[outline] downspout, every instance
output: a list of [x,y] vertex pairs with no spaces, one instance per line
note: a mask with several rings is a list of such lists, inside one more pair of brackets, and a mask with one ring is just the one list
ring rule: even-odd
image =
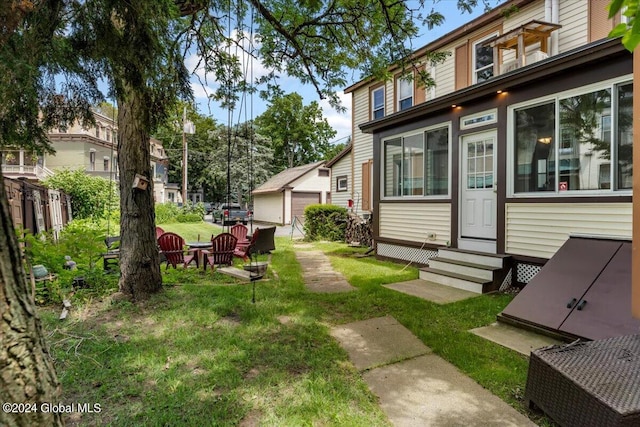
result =
[[[545,0],[545,4],[544,8],[545,12],[545,21],[553,23],[559,23],[559,0]],[[549,56],[556,55],[559,53],[558,31],[551,32],[549,43]]]

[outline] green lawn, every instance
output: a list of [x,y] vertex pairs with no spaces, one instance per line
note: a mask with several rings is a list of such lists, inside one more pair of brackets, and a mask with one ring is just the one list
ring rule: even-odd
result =
[[[384,288],[380,284],[417,278],[417,270],[410,266],[378,261],[372,257],[356,258],[353,253],[365,251],[334,243],[316,243],[313,248],[324,250],[330,257],[335,269],[342,272],[359,291],[343,294],[310,294],[305,291],[292,242],[287,238],[277,238],[267,279],[257,284],[257,303],[251,304],[251,287],[219,274],[204,273],[193,268],[163,271],[164,291],[140,306],[106,297],[75,308],[66,322],[57,321],[57,311],[42,309],[42,314],[48,339],[63,388],[63,402],[101,403],[100,414],[75,414],[66,420],[77,425],[191,425],[196,426],[257,425],[290,426],[313,425],[368,426],[389,425],[387,420],[358,373],[348,361],[347,355],[329,335],[330,326],[356,320],[391,315],[412,331],[433,350],[520,411],[526,413],[522,399],[528,363],[524,357],[469,333],[468,329],[492,323],[511,297],[506,295],[486,295],[452,304],[441,306]],[[216,232],[212,225],[204,224],[162,224],[165,231],[176,231],[189,240]]]

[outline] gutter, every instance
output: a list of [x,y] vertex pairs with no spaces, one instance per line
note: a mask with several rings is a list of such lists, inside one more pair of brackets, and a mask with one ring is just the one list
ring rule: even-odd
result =
[[508,91],[514,87],[546,78],[556,73],[597,61],[612,56],[626,53],[632,55],[624,48],[619,38],[614,39],[604,39],[537,62],[493,78],[489,80],[451,93],[382,118],[359,125],[360,130],[364,133],[373,133],[424,117],[425,115],[448,109],[453,105],[460,105],[494,94],[499,90]]

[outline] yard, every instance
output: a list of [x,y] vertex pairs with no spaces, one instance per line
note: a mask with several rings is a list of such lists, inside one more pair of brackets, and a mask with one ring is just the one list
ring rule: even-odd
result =
[[[328,254],[335,270],[340,271],[359,291],[343,294],[314,294],[306,293],[294,252],[294,244],[287,238],[277,238],[267,280],[257,283],[256,305],[251,303],[251,288],[219,273],[205,273],[194,268],[163,271],[164,291],[140,306],[114,297],[90,300],[74,308],[66,321],[58,320],[58,309],[41,308],[48,341],[63,389],[62,402],[100,404],[100,412],[68,415],[67,425],[292,425],[389,425],[375,399],[336,341],[329,336],[329,326],[391,314],[437,353],[518,410],[527,413],[522,399],[528,363],[524,357],[467,332],[471,328],[490,324],[512,297],[496,293],[441,306],[381,287],[382,284],[417,278],[416,268],[352,255],[366,250],[335,243],[313,243],[313,247]],[[162,224],[165,231],[176,231],[189,240],[207,240],[216,229],[209,224]]]

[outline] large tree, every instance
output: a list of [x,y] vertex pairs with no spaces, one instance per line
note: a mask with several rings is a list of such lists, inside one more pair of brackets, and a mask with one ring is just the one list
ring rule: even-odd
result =
[[260,133],[270,139],[274,152],[274,165],[276,173],[285,169],[306,164],[320,160],[330,151],[331,147],[329,142],[336,134],[322,114],[322,110],[317,102],[313,101],[308,105],[304,105],[301,95],[294,93],[278,96],[271,100],[270,104],[266,111],[255,120]]
[[[99,99],[100,95],[85,69],[80,67],[74,52],[63,37],[65,2],[61,0],[6,0],[0,3],[0,128],[0,147],[21,147],[38,153],[51,152],[46,136],[46,130],[55,126],[62,126],[79,118],[84,121],[90,118],[89,105]],[[43,335],[33,296],[27,283],[23,262],[0,172],[0,399],[3,403],[28,404],[29,411],[17,406],[5,408],[0,412],[0,426],[45,426],[62,425],[60,413],[42,411],[40,404],[59,401],[60,387]]]

